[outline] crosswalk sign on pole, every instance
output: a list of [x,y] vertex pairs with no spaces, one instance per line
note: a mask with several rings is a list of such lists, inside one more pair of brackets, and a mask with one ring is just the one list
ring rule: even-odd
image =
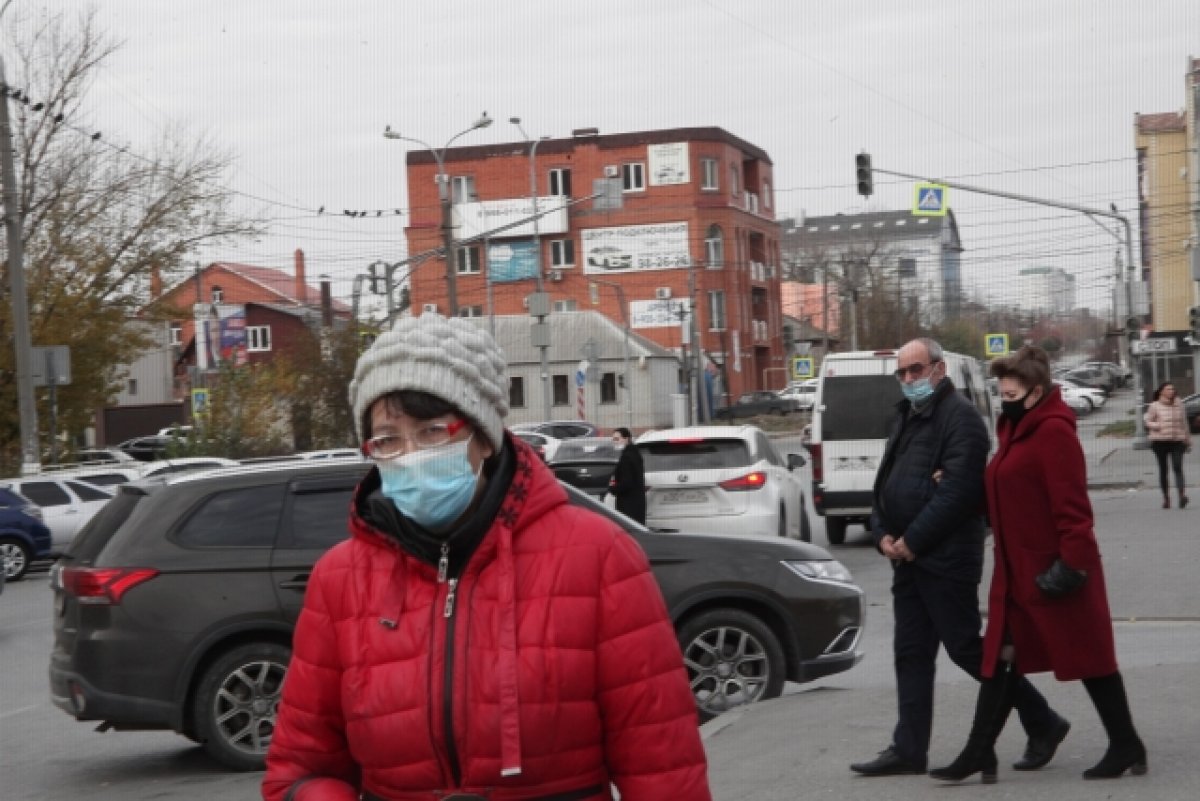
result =
[[992,333],[985,336],[985,353],[989,358],[1008,355],[1009,350],[1009,339],[1007,334]]
[[791,362],[791,371],[793,380],[798,380],[811,378],[813,374],[813,359],[809,356],[801,356],[797,355],[792,357]]
[[943,185],[923,182],[917,184],[912,214],[916,216],[946,216],[948,209],[948,188]]

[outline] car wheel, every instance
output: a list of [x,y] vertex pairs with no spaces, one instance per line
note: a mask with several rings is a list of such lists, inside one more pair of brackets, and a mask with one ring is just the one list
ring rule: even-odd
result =
[[801,494],[799,507],[800,519],[800,539],[804,542],[812,542],[812,536],[811,525],[807,513],[805,496]]
[[29,567],[32,557],[32,553],[26,544],[12,537],[0,538],[0,566],[7,581],[17,581],[23,578]]
[[749,613],[734,609],[713,609],[687,622],[679,631],[679,639],[691,689],[697,705],[700,719],[704,722],[733,708],[778,696],[784,685],[785,662],[782,648],[777,637],[760,619]]
[[788,535],[786,509],[782,504],[779,509],[777,532],[778,536],[782,538],[787,538]]
[[847,521],[844,517],[836,516],[827,516],[825,520],[826,534],[828,542],[832,545],[840,545],[844,543],[847,525]]
[[235,647],[216,659],[203,674],[195,696],[194,714],[197,736],[211,755],[222,764],[235,770],[262,770],[274,729],[283,684],[291,654],[290,648],[278,644],[261,642]]

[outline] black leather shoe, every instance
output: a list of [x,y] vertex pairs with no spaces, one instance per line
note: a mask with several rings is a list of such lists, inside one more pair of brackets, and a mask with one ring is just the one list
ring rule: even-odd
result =
[[890,746],[871,761],[851,764],[849,769],[861,775],[871,777],[905,775],[922,775],[926,773],[924,765],[916,765],[904,759],[895,752],[894,747]]
[[1042,768],[1052,759],[1058,747],[1068,734],[1071,726],[1070,722],[1059,716],[1057,722],[1044,734],[1029,737],[1025,751],[1021,759],[1012,765],[1014,770],[1023,771],[1029,771]]

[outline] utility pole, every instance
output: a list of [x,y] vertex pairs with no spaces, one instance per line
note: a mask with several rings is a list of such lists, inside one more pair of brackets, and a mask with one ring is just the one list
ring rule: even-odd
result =
[[[7,258],[13,321],[13,335],[17,381],[20,437],[22,450],[22,474],[37,472],[40,466],[40,455],[37,426],[37,412],[33,390],[32,364],[32,349],[23,261],[23,214],[13,155],[12,131],[8,105],[9,89],[3,59],[0,54],[0,179],[3,183],[3,201],[7,242]],[[0,11],[1,19],[12,0],[6,0]]]
[[[511,117],[509,122],[515,125],[530,145],[529,158],[530,198],[532,206],[535,288],[536,293],[543,296],[544,290],[539,223],[536,163],[536,153],[538,145],[548,137],[531,140],[521,126],[520,117]],[[540,370],[544,420],[550,420],[552,405],[548,352],[549,348],[549,338],[543,335],[537,337],[537,343],[540,353]],[[549,302],[531,305],[531,311],[545,311],[547,314],[537,315],[535,325],[544,325],[549,311]],[[544,332],[548,329],[540,328]]]

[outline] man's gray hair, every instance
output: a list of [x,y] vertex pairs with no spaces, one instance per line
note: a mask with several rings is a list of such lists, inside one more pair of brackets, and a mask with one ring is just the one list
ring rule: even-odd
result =
[[944,352],[942,346],[934,339],[927,337],[920,337],[913,340],[923,345],[931,362],[938,362],[943,360]]

